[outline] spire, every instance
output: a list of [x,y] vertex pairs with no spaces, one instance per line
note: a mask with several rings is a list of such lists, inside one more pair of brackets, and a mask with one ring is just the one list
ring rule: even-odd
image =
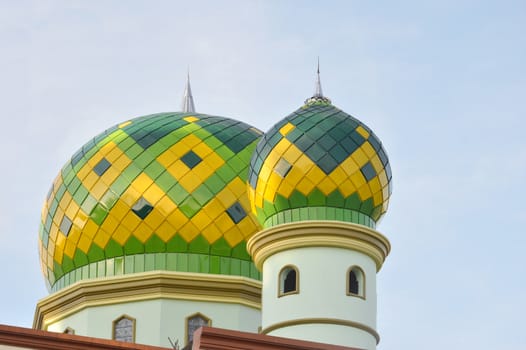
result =
[[323,94],[321,84],[320,75],[319,62],[319,58],[318,56],[317,69],[317,76],[315,88],[315,92],[313,96],[314,97],[323,97]]
[[305,99],[305,104],[307,105],[318,104],[331,104],[331,100],[328,98],[323,96],[323,94],[321,84],[320,73],[319,62],[319,58],[318,56],[317,67],[317,73],[315,85],[315,90],[314,95],[306,100]]
[[189,72],[189,68],[187,74],[187,79],[184,93],[183,98],[182,105],[181,110],[182,108],[182,112],[187,112],[191,113],[195,112],[195,107],[193,98],[191,90]]

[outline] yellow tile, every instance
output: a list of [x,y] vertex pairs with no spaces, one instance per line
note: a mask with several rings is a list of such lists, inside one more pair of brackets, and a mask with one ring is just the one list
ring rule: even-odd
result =
[[165,196],[165,192],[158,186],[154,183],[144,192],[143,197],[149,202],[153,205],[156,205],[160,199],[164,196]]
[[317,186],[322,192],[323,194],[327,196],[334,191],[337,187],[337,186],[329,177],[325,177]]
[[61,174],[59,174],[54,180],[53,185],[54,191],[53,189],[53,194],[56,194],[56,192],[62,183],[63,183]]
[[131,211],[129,211],[126,215],[121,222],[121,224],[129,230],[134,231],[140,223],[141,221],[137,216],[136,214]]
[[73,224],[77,226],[81,229],[83,229],[86,224],[87,221],[88,223],[88,216],[81,210],[79,210],[75,216],[73,218]]
[[383,187],[387,186],[388,182],[387,176],[385,170],[383,170],[379,172],[378,176],[381,186]]
[[179,180],[185,175],[190,172],[190,169],[180,160],[178,160],[166,167],[167,171],[177,180]]
[[[54,243],[56,241],[59,230],[57,225],[53,224],[52,225],[50,229],[50,232],[49,237],[50,241]],[[48,249],[49,251],[49,248]]]
[[369,185],[372,193],[374,194],[378,192],[381,192],[381,185],[379,180],[377,176],[369,181]]
[[210,218],[214,220],[218,215],[226,210],[226,208],[222,205],[218,199],[214,198],[212,198],[202,209]]
[[168,196],[163,196],[157,203],[155,206],[156,208],[162,215],[167,216],[174,211],[177,207]]
[[349,196],[357,191],[357,187],[348,179],[345,180],[345,181],[340,184],[338,188],[339,190],[345,198]]
[[89,219],[88,219],[83,229],[83,236],[85,236],[91,239],[93,238],[99,228],[99,227],[93,220]]
[[64,211],[65,209],[66,211],[72,199],[71,195],[66,191],[63,196],[59,203],[59,208]]
[[289,183],[291,186],[295,187],[304,176],[304,173],[298,168],[294,166],[290,170],[285,178],[285,181]]
[[368,185],[366,184],[365,184],[358,189],[358,193],[360,197],[361,200],[364,201],[368,199],[372,196],[372,194]]
[[201,179],[196,176],[196,173],[192,172],[190,172],[185,175],[179,179],[179,183],[186,191],[190,193],[194,191],[197,187],[199,187],[202,183]]
[[153,230],[157,229],[161,223],[165,220],[165,216],[157,209],[154,207],[144,220],[145,223]]
[[290,164],[294,164],[303,154],[296,146],[292,145],[285,151],[285,152],[283,156]]
[[151,229],[148,225],[143,222],[141,222],[133,232],[133,236],[143,243],[144,243],[150,238],[153,233]]
[[131,186],[140,193],[142,194],[143,193],[152,185],[153,181],[149,176],[144,173],[142,173],[132,182]]
[[[77,176],[80,181],[84,180],[88,174],[92,172],[92,167],[88,164],[86,164],[78,171]],[[56,190],[56,187],[55,188]]]
[[202,231],[202,235],[204,236],[208,243],[212,244],[216,241],[221,237],[222,237],[222,233],[217,227],[215,224],[212,224],[208,226]]
[[290,185],[287,181],[281,181],[281,182],[277,191],[280,195],[288,199],[294,189],[294,187]]
[[55,244],[55,250],[64,250],[66,242],[66,236],[62,234],[58,234],[57,237]]
[[360,148],[358,148],[351,156],[356,163],[360,168],[368,162],[368,158],[365,152]]
[[123,219],[129,212],[130,210],[130,206],[125,203],[125,202],[119,199],[114,205],[112,209],[110,211],[110,215],[114,217],[115,217],[115,219],[119,221]]
[[111,238],[116,241],[116,242],[122,246],[125,244],[131,235],[131,232],[125,228],[121,226],[119,229],[113,232]]
[[104,230],[99,230],[95,236],[93,240],[93,242],[103,249],[105,249],[107,244],[109,241],[111,237],[109,233]]
[[373,203],[375,207],[383,203],[382,193],[381,192],[378,192],[373,195]]
[[61,249],[56,249],[54,253],[54,255],[53,260],[60,264],[62,263],[63,257],[63,250]]
[[261,229],[261,227],[258,222],[256,222],[250,215],[241,220],[237,225],[241,233],[245,239],[249,238],[255,233]]
[[99,177],[96,173],[92,172],[90,172],[82,181],[82,183],[86,189],[91,190],[92,188],[95,184],[98,181]]
[[190,220],[195,226],[199,231],[201,231],[210,224],[213,220],[207,215],[205,211],[201,210],[195,214]]
[[291,131],[295,128],[295,126],[289,122],[283,126],[279,131],[283,136],[285,136]]
[[115,167],[111,167],[101,176],[101,180],[108,186],[112,186],[111,185],[115,180],[121,173],[122,172],[118,171]]
[[117,145],[112,141],[111,141],[102,146],[101,148],[98,153],[99,153],[104,157],[106,157]]
[[376,154],[371,157],[370,161],[377,174],[380,173],[383,169],[383,165],[377,154]]
[[113,168],[115,164],[114,164],[123,154],[119,147],[115,147],[106,155],[106,159],[111,163]]
[[194,152],[202,159],[214,151],[207,145],[203,142],[202,142],[200,143],[192,149],[193,151]]
[[362,149],[365,153],[369,159],[373,157],[376,153],[376,152],[372,146],[367,140],[361,147]]
[[65,212],[69,219],[75,218],[75,217],[80,209],[77,204],[73,201],[71,201]]
[[305,173],[310,170],[310,168],[314,166],[314,163],[306,155],[302,154],[293,165],[294,165],[294,168],[296,168],[304,173]]
[[282,138],[276,145],[271,152],[273,152],[277,153],[280,157],[284,154],[286,153],[286,152],[292,145],[286,138]]
[[329,175],[329,177],[337,184],[339,184],[346,180],[348,177],[347,173],[345,172],[341,166],[337,166]]
[[185,137],[180,141],[182,142],[186,145],[187,145],[189,149],[191,149],[198,144],[203,141],[193,134],[189,134],[189,135]]
[[224,234],[224,237],[228,244],[232,247],[233,247],[240,243],[244,239],[242,235],[237,227],[233,227]]
[[178,231],[190,220],[178,209],[177,209],[171,213],[167,218],[167,221]]
[[361,125],[356,128],[356,130],[357,132],[366,139],[369,137],[369,132],[366,130],[365,130]]
[[269,181],[268,179],[264,194],[264,199],[270,202],[273,202],[279,186],[282,181],[282,180],[281,176],[274,172],[270,175]]
[[320,183],[326,176],[324,172],[318,167],[317,166],[313,166],[305,175],[310,181],[316,185]]
[[382,196],[384,200],[384,202],[385,200],[386,202],[389,197],[389,191],[388,186],[386,186],[382,188]]
[[170,167],[178,158],[171,150],[171,147],[170,149],[166,151],[157,157],[156,160],[162,165],[166,168]]
[[229,216],[224,212],[216,219],[215,223],[219,229],[223,232],[225,232],[231,228],[235,225]]
[[194,122],[199,120],[200,119],[194,116],[187,116],[189,117],[184,117],[183,119],[188,122],[190,122],[188,123]]
[[101,225],[101,229],[106,231],[108,232],[112,232],[116,230],[120,222],[113,214],[111,211],[110,212],[106,217],[104,221]]
[[170,224],[166,221],[165,221],[161,223],[161,224],[156,230],[156,234],[164,241],[162,242],[167,243],[176,233],[176,229]]
[[58,226],[60,226],[61,223],[63,218],[64,214],[63,210],[59,207],[58,207],[53,218],[53,222]]
[[83,235],[82,235],[77,246],[77,248],[84,252],[86,254],[87,254],[92,243],[92,240],[87,237]]
[[92,157],[88,159],[87,163],[92,169],[100,162],[103,157],[103,154],[101,154],[100,150],[93,154]]
[[107,191],[108,187],[106,184],[99,179],[100,180],[96,182],[92,188],[90,192],[93,197],[98,201],[102,198],[106,191]]
[[[203,161],[196,166],[195,169],[199,169],[200,173],[203,169],[198,168],[202,165],[206,165],[205,164],[209,167],[210,167],[210,173],[214,172],[222,166],[226,162],[221,157],[214,152],[212,152],[207,155],[202,157]],[[208,178],[209,175],[205,176]]]
[[355,187],[359,189],[361,187],[366,183],[366,179],[364,177],[360,171],[356,172],[350,176],[350,180],[351,180]]
[[311,181],[306,178],[303,178],[298,184],[296,187],[296,189],[304,195],[306,196],[313,190],[314,186],[314,185]]
[[131,162],[131,160],[124,154],[122,154],[116,161],[112,162],[112,167],[121,172],[128,167]]
[[76,225],[72,225],[72,226],[68,235],[67,240],[68,241],[76,245],[78,242],[82,234],[82,230],[78,227]]
[[67,241],[64,250],[64,254],[70,258],[73,259],[74,254],[76,250],[76,246],[74,243]]
[[235,177],[231,182],[227,184],[227,186],[237,198],[244,197],[246,193],[246,183],[244,183],[239,177]]
[[260,172],[258,176],[259,179],[266,180],[268,179],[270,175],[273,171],[272,167],[266,164],[266,160],[262,165]]
[[271,169],[274,170],[274,168],[277,163],[280,159],[282,154],[274,150],[270,152],[265,161],[265,165]]
[[225,208],[228,208],[237,201],[236,197],[228,187],[226,187],[218,193],[216,197]]
[[124,122],[118,125],[119,128],[123,128],[131,124],[133,122],[131,121],[128,121]]
[[140,199],[142,194],[133,187],[129,186],[126,190],[121,196],[120,200],[121,200],[130,207],[130,208],[134,206],[136,202]]
[[199,231],[192,222],[187,222],[179,231],[179,235],[188,243],[192,241],[199,233]]

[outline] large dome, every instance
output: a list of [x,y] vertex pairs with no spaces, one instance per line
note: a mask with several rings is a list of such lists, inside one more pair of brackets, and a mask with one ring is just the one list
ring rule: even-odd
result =
[[261,228],[251,212],[246,190],[249,160],[260,136],[260,131],[244,123],[226,118],[193,113],[161,113],[133,119],[111,128],[98,135],[81,148],[62,169],[50,190],[43,208],[39,239],[39,247],[42,269],[50,290],[57,290],[82,279],[153,270],[166,270],[237,275],[258,279],[260,275],[246,251],[246,240]]
[[306,104],[273,126],[261,139],[252,157],[249,172],[249,195],[253,211],[263,226],[268,227],[284,223],[307,220],[336,220],[357,223],[374,228],[376,223],[386,211],[391,190],[391,173],[388,158],[378,137],[363,123],[332,105],[329,99],[321,96],[321,85],[318,94],[306,101]]

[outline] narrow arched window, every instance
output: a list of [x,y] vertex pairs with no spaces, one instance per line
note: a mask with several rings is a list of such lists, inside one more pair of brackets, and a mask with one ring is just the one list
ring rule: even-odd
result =
[[135,319],[126,315],[124,315],[113,321],[113,331],[112,329],[113,337],[111,337],[115,340],[126,342],[135,342],[135,323],[136,323]]
[[279,289],[278,296],[281,296],[291,294],[299,293],[299,274],[298,269],[294,266],[288,265],[283,268],[280,272],[279,277]]
[[187,344],[190,344],[193,340],[193,336],[195,331],[201,327],[204,326],[211,326],[211,319],[200,313],[196,313],[196,314],[191,315],[186,318],[186,338]]
[[365,275],[363,271],[359,266],[353,266],[348,269],[347,276],[347,287],[346,294],[352,296],[356,296],[360,297],[365,298]]

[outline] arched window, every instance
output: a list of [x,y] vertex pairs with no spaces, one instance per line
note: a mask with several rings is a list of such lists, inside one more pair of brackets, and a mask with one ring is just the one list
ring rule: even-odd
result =
[[200,313],[196,313],[196,314],[191,315],[186,318],[186,338],[187,344],[192,343],[193,339],[194,332],[198,329],[203,326],[211,326],[211,319]]
[[279,274],[279,286],[278,297],[290,294],[294,294],[299,293],[299,271],[295,266],[289,265],[282,268]]
[[348,269],[347,274],[347,287],[346,294],[352,296],[357,296],[365,299],[365,275],[363,271],[359,266],[353,266]]
[[112,338],[115,340],[126,342],[135,342],[135,326],[136,322],[135,319],[127,315],[123,315],[117,319],[113,321]]
[[65,334],[75,334],[75,330],[74,329],[70,327],[66,327],[63,332]]

